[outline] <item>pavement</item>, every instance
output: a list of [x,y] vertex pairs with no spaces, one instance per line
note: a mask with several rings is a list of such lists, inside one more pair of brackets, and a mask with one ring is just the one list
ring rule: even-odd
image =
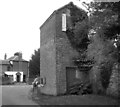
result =
[[120,107],[120,100],[115,98],[110,97],[101,95],[87,94],[89,95],[85,94],[87,95],[67,95],[55,96],[47,95],[39,93],[35,94],[33,94],[34,96],[33,95],[33,100],[35,101],[40,105],[99,105],[103,106],[108,105],[106,106],[110,105],[108,106],[112,107],[110,106],[114,107],[112,106],[116,107]]
[[31,101],[33,100],[29,98],[30,92],[30,91],[32,87],[31,85],[21,84],[19,85],[7,85],[1,86],[2,88],[2,105],[37,105],[34,107],[37,107],[38,104],[33,101]]
[[32,85],[20,84],[16,84],[18,85],[8,85],[0,86],[2,90],[1,92],[0,90],[0,94],[2,97],[2,105],[24,105],[24,107],[27,107],[27,105],[31,107],[31,106],[34,107],[40,107],[40,105],[118,105],[118,101],[117,101],[114,99],[109,98],[109,97],[93,95],[78,95],[80,96],[73,95],[57,96],[52,96],[44,95],[40,93],[34,93],[34,94],[30,91],[32,87]]

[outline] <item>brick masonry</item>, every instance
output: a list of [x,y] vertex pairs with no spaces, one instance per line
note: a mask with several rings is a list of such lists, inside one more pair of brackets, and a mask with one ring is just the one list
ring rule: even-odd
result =
[[45,22],[41,27],[40,29],[41,31],[41,40],[40,55],[41,59],[40,60],[40,76],[46,78],[46,85],[45,83],[44,87],[40,88],[40,91],[45,94],[58,95],[63,94],[65,93],[67,88],[66,77],[66,67],[74,67],[73,58],[75,58],[79,56],[79,54],[76,50],[72,48],[71,44],[65,32],[62,31],[62,15],[64,12],[67,16],[67,27],[71,27],[71,20],[70,11],[66,6],[54,12],[53,13]]
[[67,86],[66,83],[66,67],[70,67],[75,66],[72,59],[74,58],[72,57],[78,57],[79,55],[79,54],[76,50],[72,48],[71,44],[66,34],[66,32],[63,32],[62,29],[62,13],[65,13],[67,16],[67,23],[68,21],[67,26],[68,24],[67,28],[68,27],[71,25],[70,22],[70,14],[69,16],[70,10],[66,9],[61,9],[63,10],[60,10],[56,17],[57,22],[56,23],[56,31],[57,33],[55,41],[56,39],[56,67],[57,73],[56,71],[57,75],[56,73],[57,77],[57,92],[58,94],[62,94],[66,92],[67,87],[65,86]]
[[40,73],[41,77],[46,78],[46,82],[45,86],[40,89],[41,92],[47,94],[51,94],[56,95],[57,91],[56,93],[56,56],[55,45],[54,38],[56,33],[55,28],[55,20],[56,16],[54,15],[51,16],[53,17],[50,17],[48,21],[40,28],[41,30],[41,39],[39,40],[41,40],[40,44],[41,42],[40,53]]

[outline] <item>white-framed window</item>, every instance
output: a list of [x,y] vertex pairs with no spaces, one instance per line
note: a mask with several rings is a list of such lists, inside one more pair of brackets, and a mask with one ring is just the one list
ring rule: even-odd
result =
[[64,12],[62,15],[62,31],[66,31],[66,14]]

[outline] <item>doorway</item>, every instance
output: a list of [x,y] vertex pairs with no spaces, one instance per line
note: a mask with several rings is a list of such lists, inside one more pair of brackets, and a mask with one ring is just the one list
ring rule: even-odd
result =
[[69,91],[70,87],[76,84],[80,83],[80,79],[78,78],[76,73],[77,67],[66,67],[66,79],[67,91]]
[[26,75],[23,75],[23,82],[26,82]]
[[17,82],[20,82],[20,75],[17,75]]
[[17,76],[16,81],[19,82],[20,82],[21,74],[19,71],[17,74],[16,72],[16,78]]

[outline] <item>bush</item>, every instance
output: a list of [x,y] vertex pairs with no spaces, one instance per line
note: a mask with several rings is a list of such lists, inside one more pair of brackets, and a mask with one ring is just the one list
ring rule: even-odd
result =
[[112,71],[112,64],[110,63],[105,63],[101,68],[101,80],[103,88],[106,89],[108,87],[110,78]]
[[11,79],[8,77],[2,77],[2,85],[7,85],[11,84]]

